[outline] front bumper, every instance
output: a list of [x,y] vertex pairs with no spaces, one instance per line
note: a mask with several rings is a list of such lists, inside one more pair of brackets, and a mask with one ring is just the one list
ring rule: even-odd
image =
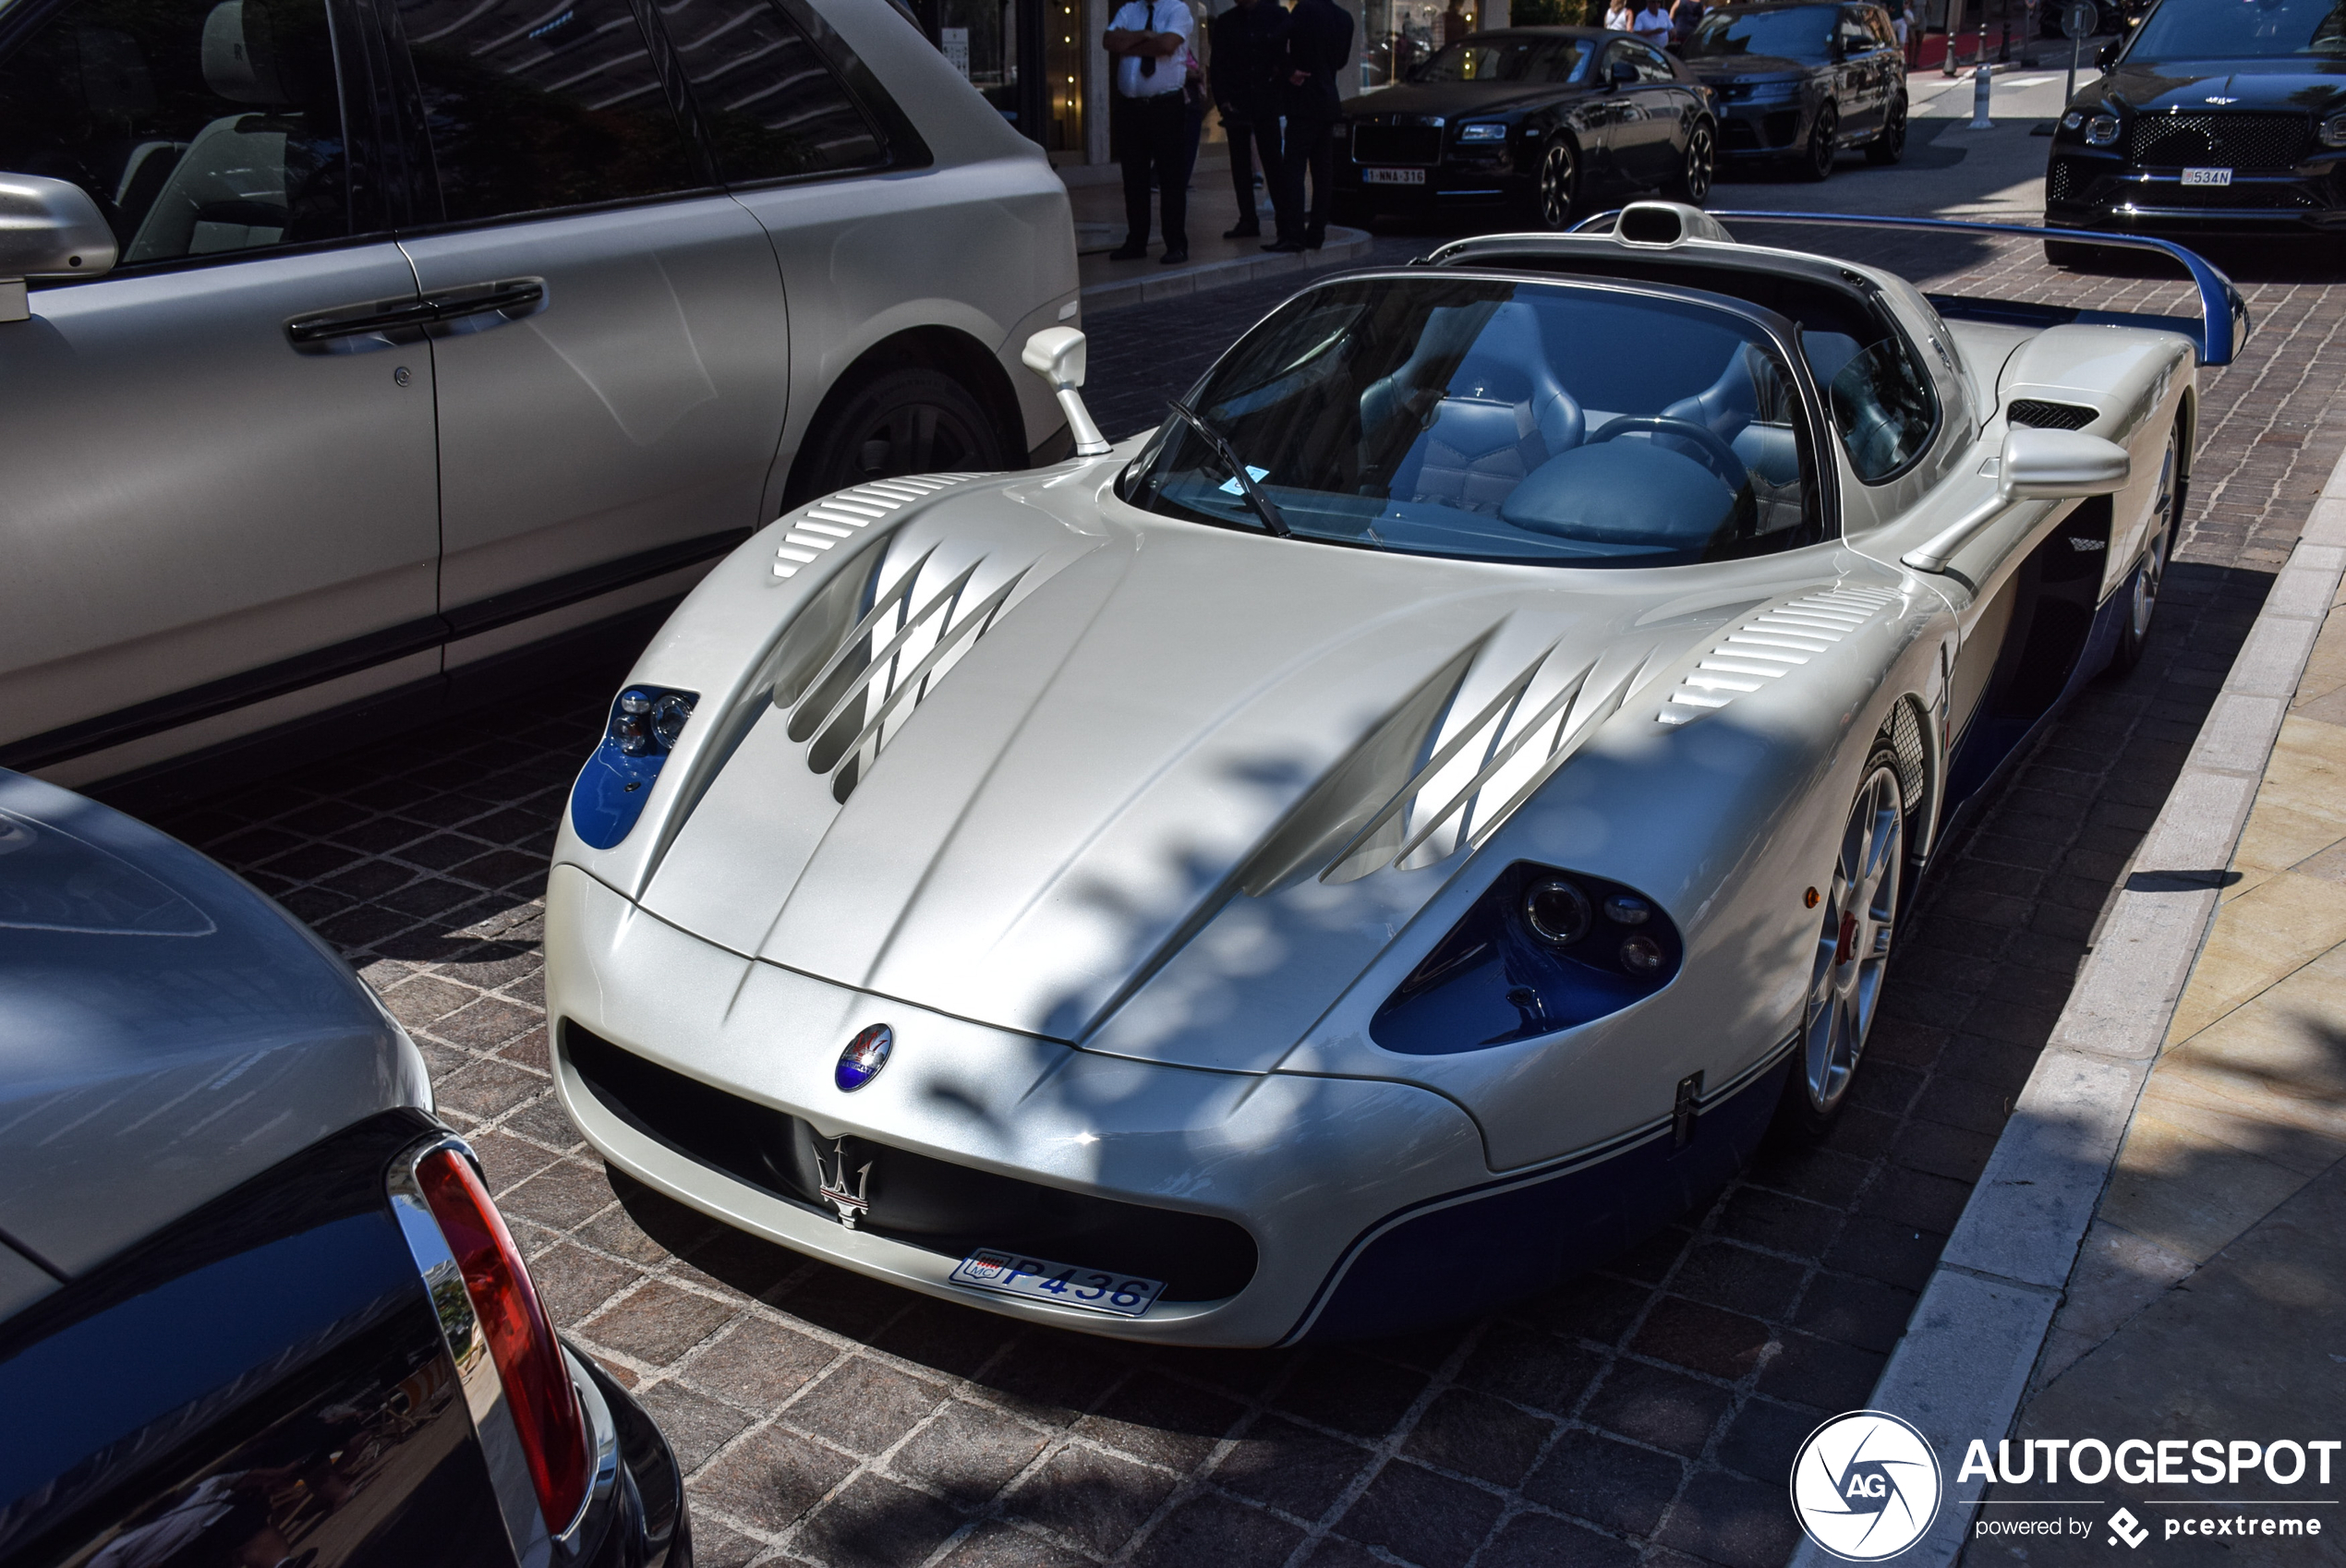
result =
[[[894,1285],[1030,1321],[1154,1343],[1269,1345],[1298,1333],[1352,1242],[1384,1218],[1436,1196],[1490,1182],[1479,1128],[1452,1101],[1413,1086],[1302,1075],[1216,1073],[1109,1056],[959,1019],[740,957],[659,921],[574,867],[556,866],[548,888],[548,1003],[558,1093],[574,1121],[605,1158],[652,1187],[731,1224]],[[1255,1264],[1239,1289],[1210,1299],[1165,1300],[1131,1320],[977,1291],[948,1282],[966,1238],[892,1226],[887,1200],[890,1163],[961,1167],[976,1186],[1026,1187],[1240,1226],[1254,1244]],[[721,1091],[752,1114],[771,1117],[776,1142],[770,1176],[758,1178],[736,1158],[726,1170],[650,1106],[605,1098],[581,1070],[574,1043],[581,1031],[666,1072]],[[871,1163],[871,1212],[855,1229],[792,1187],[786,1140],[811,1133],[824,1153],[843,1137],[853,1164]],[[852,1094],[831,1080],[841,1045],[874,1022],[889,1023],[897,1042],[886,1070]]]
[[[1335,163],[1336,189],[1348,203],[1387,212],[1427,212],[1456,208],[1530,202],[1537,191],[1537,174],[1522,166],[1528,156],[1536,169],[1536,142],[1528,150],[1510,145],[1491,155],[1464,156],[1456,148],[1445,149],[1439,162],[1432,164],[1397,160],[1360,161],[1349,139],[1337,143]],[[1416,176],[1417,183],[1397,183],[1373,177],[1372,170]]]
[[2056,147],[2047,168],[2046,226],[2152,234],[2250,234],[2296,231],[2320,233],[2346,230],[2346,182],[2341,182],[2339,159],[2326,159],[2287,169],[2233,169],[2229,186],[2185,187],[2181,167],[2134,166],[2117,156],[2064,145]]
[[1788,102],[1723,103],[1719,113],[1719,154],[1725,160],[1748,160],[1779,158],[1794,154],[1804,147],[1810,113],[1797,99]]

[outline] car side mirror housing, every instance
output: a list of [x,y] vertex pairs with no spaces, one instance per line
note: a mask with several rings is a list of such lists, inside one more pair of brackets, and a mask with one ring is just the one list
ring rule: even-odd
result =
[[27,280],[37,277],[93,277],[107,272],[116,261],[116,243],[111,229],[94,201],[77,185],[42,176],[0,172],[0,323],[29,320]]
[[2122,41],[2114,40],[2104,44],[2096,52],[2095,60],[2098,68],[2107,70],[2114,64]]
[[2131,476],[2131,457],[2126,448],[2105,439],[2074,431],[2021,427],[2012,428],[2004,439],[1999,470],[1999,488],[2010,500],[2065,500],[2113,493],[2124,488]]
[[1071,327],[1055,326],[1036,332],[1026,342],[1021,362],[1049,384],[1067,416],[1078,457],[1106,454],[1111,449],[1079,395],[1086,372],[1087,341],[1083,332]]
[[1617,88],[1635,84],[1639,78],[1636,66],[1631,62],[1615,60],[1608,66],[1607,80],[1609,87]]

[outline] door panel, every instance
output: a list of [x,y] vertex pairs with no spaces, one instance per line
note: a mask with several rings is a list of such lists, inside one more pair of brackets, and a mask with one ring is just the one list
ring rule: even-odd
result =
[[[0,325],[0,676],[39,669],[0,704],[0,744],[149,706],[140,733],[167,727],[176,700],[193,689],[358,640],[431,641],[438,534],[429,352],[414,332],[357,332],[340,319],[415,302],[414,274],[390,241],[333,244],[378,223],[349,174],[354,153],[338,94],[337,18],[319,0],[80,0],[55,8],[0,62],[0,167],[72,180],[105,212],[125,259],[114,275],[33,291],[30,320]],[[127,735],[112,730],[16,751],[28,765]],[[333,320],[303,342],[288,323],[320,315]],[[213,713],[236,701],[213,692]]]
[[424,123],[443,219],[467,226],[401,236],[425,297],[447,317],[430,328],[438,398],[443,558],[439,603],[461,633],[490,614],[510,618],[535,589],[631,557],[675,564],[670,546],[737,535],[760,524],[760,495],[780,436],[789,379],[789,338],[780,268],[762,228],[734,199],[711,188],[706,155],[686,139],[635,9],[624,0],[583,0],[553,9],[535,0],[399,0],[392,17]]
[[432,346],[439,395],[443,560],[440,600],[461,624],[464,607],[621,557],[759,525],[758,500],[782,425],[790,349],[777,261],[757,223],[728,196],[709,196],[404,240],[427,299],[493,283],[537,283],[542,296],[515,309],[480,311],[435,328]]

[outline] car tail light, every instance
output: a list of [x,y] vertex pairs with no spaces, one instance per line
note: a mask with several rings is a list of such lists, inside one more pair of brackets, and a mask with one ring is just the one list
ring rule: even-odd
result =
[[577,1515],[589,1488],[592,1448],[578,1398],[558,1341],[506,1226],[472,1166],[454,1148],[443,1146],[426,1153],[414,1166],[414,1180],[454,1258],[501,1381],[544,1519],[550,1529],[561,1533]]

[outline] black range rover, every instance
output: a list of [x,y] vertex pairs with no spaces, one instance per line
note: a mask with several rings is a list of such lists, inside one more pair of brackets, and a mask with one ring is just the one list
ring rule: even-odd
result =
[[[2073,99],[2057,127],[2046,178],[2046,226],[2187,235],[2323,231],[2346,230],[2346,192],[2339,173],[2346,153],[2346,0],[2162,0],[2105,65],[2108,74]],[[2090,259],[2092,247],[2048,240],[2048,259],[2069,266]]]

